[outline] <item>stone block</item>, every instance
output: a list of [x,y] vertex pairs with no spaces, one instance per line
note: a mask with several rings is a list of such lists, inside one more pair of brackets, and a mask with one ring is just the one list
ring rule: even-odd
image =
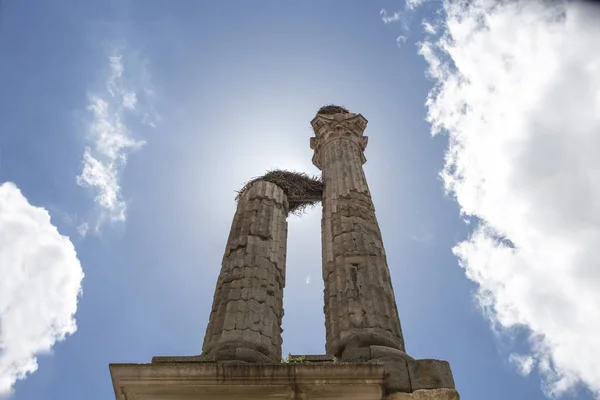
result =
[[234,330],[232,331],[223,331],[220,337],[220,342],[240,342],[243,340],[242,337],[242,331],[238,330]]
[[270,336],[261,335],[261,343],[259,347],[261,350],[263,349],[270,353],[274,351],[274,346]]
[[152,358],[152,363],[192,363],[215,362],[215,357],[208,355],[199,355],[195,356],[156,356]]
[[218,364],[248,364],[247,362],[239,360],[222,360],[218,361]]
[[238,329],[252,328],[256,328],[258,325],[262,324],[262,315],[259,310],[249,310],[243,313],[238,313],[238,316],[246,317],[241,321],[245,321],[245,325],[238,325]]
[[328,354],[324,354],[322,355],[306,355],[305,357],[305,361],[310,362],[334,362],[336,358],[332,355]]
[[412,391],[411,380],[407,363],[407,361],[402,358],[394,357],[386,357],[378,359],[374,359],[368,362],[382,364],[385,366],[384,384],[386,393],[404,392],[408,393]]
[[247,343],[252,344],[253,347],[260,346],[261,344],[261,334],[258,332],[251,329],[244,329],[242,332],[242,341]]
[[274,309],[279,308],[278,304],[280,303],[280,299],[274,296],[267,296],[265,299],[265,304],[270,308]]
[[[230,301],[236,301],[240,299],[241,299],[241,289],[236,287],[232,287],[234,288],[230,289],[228,297]],[[240,268],[235,268],[238,269]]]
[[408,366],[410,374],[411,384],[413,390],[426,389],[439,389],[443,388],[454,389],[455,385],[451,369],[449,363],[446,361],[431,359],[422,359],[418,360],[412,360],[408,361]]
[[413,393],[414,397],[414,400],[460,400],[460,397],[457,391],[453,389],[434,389],[432,390],[418,390]]
[[248,304],[247,302],[242,300],[238,300],[237,303],[237,312],[239,313],[243,313],[247,311]]
[[225,319],[225,315],[220,315],[222,316],[212,317],[212,319],[214,322],[213,326],[219,329],[222,329]]
[[161,364],[110,364],[110,370],[114,391],[119,400],[129,399],[192,400],[211,400],[308,399],[382,400],[383,366],[364,364],[301,363],[287,364],[263,364],[245,363],[239,359],[215,363]]
[[392,393],[388,395],[383,399],[385,400],[414,400],[414,397],[412,393],[405,393],[399,392],[397,393]]
[[262,303],[266,302],[267,296],[267,295],[266,291],[262,288],[258,287],[259,288],[253,287],[255,288],[250,288],[249,297],[255,299],[257,302]]
[[[236,311],[228,311],[224,319],[223,327],[222,329],[230,331],[234,330],[236,326],[236,318],[238,314]],[[232,302],[228,303],[232,305]]]

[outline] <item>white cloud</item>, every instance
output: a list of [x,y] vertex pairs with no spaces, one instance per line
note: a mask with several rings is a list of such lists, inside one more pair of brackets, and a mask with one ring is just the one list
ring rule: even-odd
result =
[[401,21],[405,24],[407,23],[406,16],[407,13],[415,10],[425,3],[425,0],[406,0],[405,5],[404,11],[395,12],[390,16],[388,16],[387,12],[384,8],[380,12],[380,16],[385,24]]
[[387,24],[387,23],[391,23],[396,22],[401,20],[402,14],[401,12],[395,12],[392,16],[388,16],[386,11],[387,10],[383,9],[379,12],[383,22]]
[[434,26],[430,23],[426,21],[423,21],[422,24],[425,33],[430,34],[436,34],[436,30]]
[[544,378],[544,391],[551,396],[564,394],[582,383],[600,398],[600,249],[600,50],[597,43],[600,33],[599,14],[584,3],[535,0],[500,2],[489,0],[443,2],[445,17],[441,38],[422,44],[420,52],[429,63],[429,73],[436,82],[427,102],[433,133],[445,132],[450,136],[443,176],[447,191],[454,194],[464,216],[477,216],[480,220],[469,239],[453,248],[468,278],[479,284],[478,301],[495,327],[503,331],[521,330],[529,334],[529,354],[511,357],[523,373],[535,366]]
[[128,109],[130,110],[134,110],[136,106],[137,102],[137,96],[135,92],[128,92],[123,94],[123,106]]
[[396,40],[397,46],[400,47],[407,41],[407,38],[408,37],[400,35],[402,36],[398,36]]
[[[127,163],[128,155],[143,146],[146,142],[134,138],[125,122],[127,114],[141,116],[142,122],[152,125],[147,112],[138,112],[138,96],[136,92],[125,88],[124,79],[125,68],[121,56],[110,56],[109,61],[109,72],[106,82],[106,90],[89,96],[89,102],[88,109],[93,115],[88,127],[91,144],[84,150],[82,171],[77,177],[77,183],[81,186],[93,189],[96,202],[100,209],[100,218],[97,222],[96,229],[105,221],[124,221],[126,217],[126,211],[127,205],[121,194],[120,176]],[[83,231],[87,234],[87,228]]]
[[526,376],[530,374],[533,369],[534,365],[534,360],[532,356],[526,355],[522,355],[514,353],[509,356],[509,360],[516,366],[518,370],[521,375]]
[[89,230],[89,225],[87,222],[83,222],[77,226],[77,232],[78,232],[80,236],[85,237],[87,234]]
[[426,0],[406,0],[406,9],[411,10],[413,10],[419,7],[426,2],[424,1]]
[[309,274],[306,278],[305,282],[307,283],[305,284],[310,284],[311,282],[311,277]]
[[[381,19],[386,24],[399,22],[401,29],[404,34],[397,37],[396,42],[399,48],[406,42],[410,31],[411,18],[417,8],[421,6],[426,0],[407,0],[403,11],[394,12],[391,16],[388,16],[387,10],[383,9],[380,12]],[[428,27],[434,28],[428,23],[424,22],[423,25],[427,31]]]
[[16,380],[23,379],[29,374],[37,370],[36,356],[50,351],[56,342],[64,340],[67,335],[73,334],[76,330],[75,314],[83,277],[83,273],[73,245],[68,237],[62,236],[51,222],[49,213],[45,209],[31,205],[13,183],[0,184],[0,259],[0,397],[10,393]]

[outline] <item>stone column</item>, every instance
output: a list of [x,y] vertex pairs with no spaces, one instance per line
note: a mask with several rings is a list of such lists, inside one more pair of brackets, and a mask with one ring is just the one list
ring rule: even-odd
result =
[[[367,137],[362,136],[368,122],[362,115],[342,112],[328,115],[318,114],[311,122],[315,135],[311,140],[311,147],[314,151],[313,163],[321,170],[324,183],[322,229],[323,272],[326,327],[326,351],[346,361],[365,361],[385,355],[404,355],[404,342],[381,235],[364,172],[362,166],[366,161],[363,153],[367,144]],[[375,349],[379,356],[372,354]]]
[[203,346],[203,354],[214,355],[218,361],[242,361],[252,363],[265,363],[280,362],[282,341],[281,328],[283,313],[283,291],[285,284],[285,273],[288,205],[287,197],[281,188],[271,182],[259,181],[249,186],[240,196],[227,244],[215,292],[213,304]]

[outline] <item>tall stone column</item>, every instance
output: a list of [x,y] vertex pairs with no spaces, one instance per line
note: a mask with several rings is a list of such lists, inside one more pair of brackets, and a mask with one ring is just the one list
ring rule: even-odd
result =
[[321,170],[324,187],[323,201],[322,234],[323,269],[326,327],[326,351],[346,361],[374,359],[372,352],[373,347],[388,354],[404,354],[404,343],[381,234],[362,165],[367,161],[363,153],[367,145],[367,137],[362,136],[368,122],[362,115],[349,113],[341,109],[332,114],[318,114],[311,122],[315,135],[311,140],[311,147],[314,151],[313,163]]
[[213,304],[203,346],[203,354],[214,355],[218,361],[242,361],[252,363],[271,363],[280,361],[282,341],[283,293],[285,278],[288,202],[287,196],[279,186],[265,181],[258,181],[247,187],[238,200],[237,210],[234,217],[223,260],[221,270],[216,287]]

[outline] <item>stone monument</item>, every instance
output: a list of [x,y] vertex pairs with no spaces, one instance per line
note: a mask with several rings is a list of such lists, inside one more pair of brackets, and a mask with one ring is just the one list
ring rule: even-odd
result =
[[[367,119],[341,107],[330,105],[321,108],[311,122],[315,135],[309,142],[314,151],[313,164],[322,171],[320,180],[294,172],[272,171],[247,183],[238,194],[237,205],[216,288],[201,355],[177,357],[154,357],[151,364],[110,364],[110,370],[117,400],[299,399],[414,400],[459,400],[450,368],[446,361],[427,359],[416,360],[406,354],[403,336],[381,234],[364,172]],[[287,361],[282,359],[282,343],[283,291],[285,283],[287,216],[319,201],[322,205],[322,261],[326,334],[326,354],[290,356]]]

